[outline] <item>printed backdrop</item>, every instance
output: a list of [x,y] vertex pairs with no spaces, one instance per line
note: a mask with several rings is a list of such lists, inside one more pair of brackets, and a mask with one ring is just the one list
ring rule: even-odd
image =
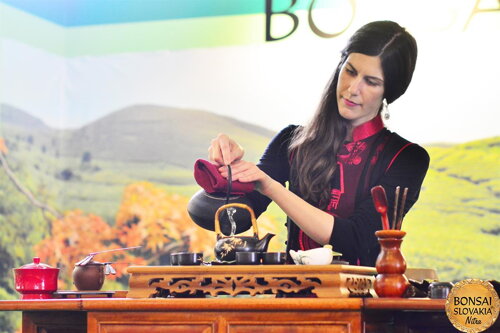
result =
[[[247,149],[247,158],[255,162],[274,133],[290,123],[303,124],[312,116],[325,86],[339,60],[339,54],[348,37],[362,25],[372,20],[392,19],[406,27],[418,40],[419,57],[414,79],[407,93],[389,107],[391,116],[386,125],[408,139],[426,146],[433,160],[419,202],[407,216],[403,227],[408,233],[403,248],[409,266],[435,268],[441,281],[454,281],[469,277],[499,280],[500,186],[499,150],[500,99],[498,93],[499,63],[500,3],[495,0],[441,0],[437,1],[363,0],[23,0],[0,0],[0,228],[0,299],[15,297],[10,269],[29,262],[34,255],[42,256],[42,261],[62,269],[60,285],[70,290],[72,265],[90,252],[128,246],[143,247],[96,258],[117,261],[118,277],[107,279],[105,288],[123,288],[128,280],[122,269],[131,264],[168,264],[168,254],[178,250],[203,251],[208,261],[213,257],[214,234],[197,228],[186,213],[187,200],[199,189],[191,175],[194,159],[204,157],[211,138],[221,131],[232,135]],[[260,230],[278,233],[271,243],[272,250],[284,250],[284,214],[273,205],[259,220]],[[17,324],[0,318],[7,332]]]

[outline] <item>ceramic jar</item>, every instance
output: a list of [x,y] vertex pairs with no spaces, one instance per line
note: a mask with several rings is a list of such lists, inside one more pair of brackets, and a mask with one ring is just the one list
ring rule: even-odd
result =
[[80,291],[87,291],[100,290],[103,285],[105,277],[105,273],[104,268],[105,264],[99,262],[91,261],[86,264],[82,266],[77,264],[72,272],[73,282],[76,288]]

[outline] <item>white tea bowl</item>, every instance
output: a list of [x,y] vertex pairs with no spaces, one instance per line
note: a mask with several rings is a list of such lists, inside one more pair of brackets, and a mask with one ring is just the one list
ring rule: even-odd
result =
[[331,245],[324,245],[323,247],[302,251],[304,250],[300,250],[296,251],[292,250],[289,251],[290,255],[295,263],[299,265],[327,265],[331,264],[334,256],[339,256],[342,254],[333,251]]

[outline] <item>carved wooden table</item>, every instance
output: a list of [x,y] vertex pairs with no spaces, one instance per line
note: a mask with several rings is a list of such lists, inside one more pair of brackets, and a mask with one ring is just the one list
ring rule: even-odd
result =
[[[225,298],[182,299],[176,298],[148,299],[106,298],[97,299],[85,298],[68,299],[0,301],[0,311],[23,311],[23,332],[28,333],[77,333],[89,332],[112,333],[139,332],[157,333],[170,332],[295,332],[299,333],[320,332],[364,332],[371,333],[400,332],[439,333],[456,332],[447,319],[444,310],[445,300],[417,299],[339,298],[286,298],[231,297]],[[500,323],[498,322],[486,332],[500,332]]]
[[[128,269],[131,274],[128,292],[115,292],[112,298],[78,298],[39,300],[0,301],[0,311],[23,311],[23,333],[114,333],[137,332],[159,333],[168,332],[242,332],[292,332],[301,333],[324,332],[356,332],[377,333],[390,332],[441,333],[456,332],[445,315],[445,300],[359,297],[372,291],[374,268],[335,265],[321,266],[298,266],[292,265],[260,266],[222,266],[132,267]],[[307,291],[309,297],[298,298],[292,297],[277,298]],[[498,323],[487,332],[500,332],[500,324]]]
[[181,296],[199,296],[197,297],[227,295],[231,296],[244,295],[281,295],[303,293],[322,298],[371,296],[375,295],[373,288],[374,278],[376,274],[375,268],[371,267],[340,265],[313,266],[309,265],[215,265],[211,266],[131,266],[127,270],[130,275],[128,298],[147,298]]

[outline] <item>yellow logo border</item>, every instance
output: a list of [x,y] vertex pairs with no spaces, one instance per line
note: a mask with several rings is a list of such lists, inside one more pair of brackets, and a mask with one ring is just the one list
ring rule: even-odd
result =
[[[498,317],[500,309],[500,298],[490,282],[477,279],[466,279],[455,284],[448,296],[445,304],[446,314],[453,326],[460,331],[470,333],[475,333],[482,332],[490,327],[494,324]],[[476,285],[484,287],[491,296],[492,298],[492,302],[491,306],[493,312],[489,320],[484,321],[479,327],[468,327],[457,320],[458,315],[453,314],[454,305],[452,301],[454,297],[460,294],[460,290],[471,285]]]

